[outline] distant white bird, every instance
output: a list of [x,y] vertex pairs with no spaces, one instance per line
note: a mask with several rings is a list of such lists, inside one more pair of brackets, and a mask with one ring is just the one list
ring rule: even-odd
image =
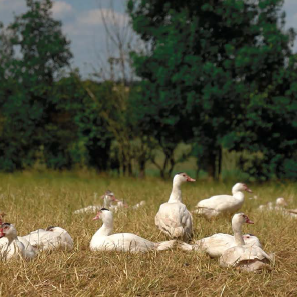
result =
[[273,202],[269,202],[265,205],[260,205],[258,208],[258,210],[263,211],[274,211],[278,213],[283,215],[285,217],[293,218],[297,218],[297,213],[294,213],[294,210],[287,209],[284,207],[288,205],[286,201],[283,197],[278,197],[280,198],[277,198],[274,206]]
[[112,212],[107,209],[103,208],[97,213],[93,220],[101,219],[103,223],[101,227],[93,236],[90,243],[90,251],[118,251],[135,253],[138,252],[145,252],[155,250],[157,251],[166,250],[174,247],[176,241],[174,240],[155,243],[140,237],[134,234],[128,233],[122,233],[112,234],[113,228],[113,216]]
[[244,195],[243,191],[252,192],[252,190],[248,188],[246,184],[242,183],[238,183],[233,186],[232,191],[232,195],[219,195],[211,197],[207,199],[201,200],[196,206],[197,210],[193,211],[208,218],[212,218],[217,216],[221,214],[228,214],[226,213],[232,214],[238,211],[242,206],[244,202]]
[[160,230],[171,238],[180,239],[187,241],[191,240],[193,232],[192,227],[192,214],[188,210],[185,204],[182,203],[181,185],[186,182],[194,182],[195,180],[187,175],[187,174],[182,172],[176,174],[173,180],[173,188],[168,202],[161,204],[157,213],[155,217],[155,224]]
[[273,260],[271,256],[264,252],[259,246],[253,245],[252,246],[246,245],[242,235],[242,223],[254,224],[244,213],[238,213],[233,216],[232,222],[232,226],[234,233],[235,240],[236,246],[230,248],[223,252],[219,260],[220,265],[224,267],[235,267],[247,271],[256,271],[264,268],[265,267],[270,267],[266,264],[268,264]]
[[132,205],[132,209],[137,209],[145,205],[146,203],[146,202],[142,200],[143,201],[141,201],[133,206]]
[[279,197],[278,199],[277,197],[275,204],[276,202],[276,206],[284,207],[288,205],[286,201],[283,197]]
[[[103,205],[91,205],[77,210],[72,213],[76,214],[93,213],[95,213],[101,209],[103,207],[108,208],[112,207],[112,202],[120,202],[117,198],[116,200],[114,193],[109,190],[107,190],[104,195],[103,195],[99,198],[103,199]],[[118,209],[120,207],[121,207],[119,203]],[[97,197],[97,195],[94,196]]]
[[64,229],[60,227],[49,226],[46,230],[42,229],[40,229],[33,231],[27,235],[22,237],[23,238],[27,240],[32,246],[37,248],[40,250],[56,250],[54,249],[72,250],[73,248],[73,241],[71,237],[68,232]]
[[1,259],[4,260],[8,260],[12,258],[22,258],[26,260],[30,260],[37,256],[37,251],[31,246],[29,242],[24,239],[20,238],[17,237],[17,233],[16,229],[13,224],[8,223],[4,223],[1,225],[0,236],[1,240],[0,241],[0,247]]

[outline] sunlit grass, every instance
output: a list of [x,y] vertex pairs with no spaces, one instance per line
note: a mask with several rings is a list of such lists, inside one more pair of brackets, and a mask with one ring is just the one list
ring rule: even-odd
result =
[[[51,225],[58,225],[68,230],[74,240],[75,247],[72,252],[57,251],[50,253],[41,253],[38,258],[30,262],[14,261],[0,264],[1,282],[0,290],[1,296],[136,296],[200,296],[294,296],[296,292],[297,274],[297,248],[296,244],[297,234],[296,228],[297,220],[285,218],[279,214],[260,212],[256,210],[258,206],[281,196],[288,200],[290,208],[297,208],[296,186],[288,183],[248,184],[255,194],[247,194],[243,209],[256,224],[244,226],[244,231],[258,236],[263,244],[264,251],[276,253],[276,262],[272,271],[259,274],[241,273],[231,269],[220,268],[217,260],[196,252],[188,253],[176,250],[157,253],[153,252],[140,254],[90,252],[88,247],[91,237],[100,225],[101,221],[92,221],[93,214],[73,215],[73,211],[84,206],[101,203],[96,197],[110,189],[120,198],[124,198],[126,202],[132,205],[142,200],[146,200],[146,205],[136,211],[128,210],[115,214],[115,232],[131,232],[153,241],[161,241],[167,239],[154,225],[154,217],[160,204],[168,200],[172,183],[155,178],[143,180],[129,178],[109,178],[90,173],[27,173],[0,176],[0,210],[7,213],[6,221],[14,223],[20,235],[24,235],[33,230]],[[199,200],[215,194],[230,193],[233,183],[208,183],[203,180],[183,186],[183,198],[189,209],[193,209]],[[194,216],[195,239],[221,232],[232,233],[229,218],[224,217],[212,222]],[[258,196],[258,200],[250,199],[254,195]]]

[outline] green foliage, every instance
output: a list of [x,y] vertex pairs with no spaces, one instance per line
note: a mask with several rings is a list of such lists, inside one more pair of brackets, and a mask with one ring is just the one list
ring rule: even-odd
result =
[[[290,45],[294,41],[295,34],[293,30],[284,31],[285,16],[281,14],[282,0],[264,0],[257,3],[242,0],[210,1],[149,1],[129,1],[128,6],[134,29],[151,47],[151,53],[133,53],[134,63],[138,76],[143,78],[141,94],[137,106],[141,106],[139,118],[146,131],[170,148],[180,140],[195,143],[193,151],[198,158],[198,164],[206,169],[211,177],[220,175],[222,147],[238,151],[248,150],[252,152],[261,151],[265,156],[260,160],[254,160],[259,165],[247,169],[251,175],[266,179],[275,173],[285,175],[284,161],[293,157],[291,152],[297,145],[293,138],[296,122],[296,99],[290,90],[296,85],[296,64],[291,54]],[[281,133],[284,128],[287,132]],[[286,106],[286,112],[282,109]]]
[[[101,114],[102,111],[111,111],[106,106],[111,99],[109,95],[109,84],[107,83],[100,84],[89,81],[82,82],[79,77],[80,82],[77,90],[84,93],[80,95],[81,103],[78,109],[76,109],[75,123],[78,125],[80,142],[81,142],[85,149],[84,162],[88,167],[92,167],[102,171],[105,171],[111,168],[110,159],[110,152],[111,142],[113,138],[107,126],[107,123],[104,119]],[[90,97],[86,90],[86,89],[94,95],[94,97]]]
[[43,146],[46,152],[51,149],[51,167],[62,167],[60,152],[56,147],[56,143],[52,116],[56,109],[56,102],[52,101],[53,95],[52,90],[55,77],[61,69],[69,64],[69,60],[72,56],[69,49],[69,43],[63,35],[61,29],[61,23],[53,19],[50,11],[52,4],[51,0],[37,1],[27,0],[28,11],[21,15],[15,17],[14,21],[8,28],[9,34],[6,38],[5,46],[9,48],[11,55],[4,65],[4,76],[2,82],[5,86],[1,95],[1,111],[5,121],[2,128],[0,147],[0,167],[5,170],[21,169],[33,164],[36,158],[36,153]]

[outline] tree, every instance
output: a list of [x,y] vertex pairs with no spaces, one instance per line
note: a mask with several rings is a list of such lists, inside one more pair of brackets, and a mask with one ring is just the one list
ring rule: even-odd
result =
[[104,97],[109,99],[105,102],[102,101],[100,92],[93,92],[90,88],[86,88],[87,93],[97,105],[98,116],[103,119],[107,125],[107,129],[114,139],[112,146],[116,152],[117,160],[113,160],[119,163],[120,171],[125,175],[133,175],[133,160],[137,163],[140,177],[145,175],[145,166],[146,162],[150,157],[152,150],[151,142],[140,130],[133,114],[134,110],[131,104],[131,100],[132,94],[137,87],[137,79],[131,64],[131,59],[129,53],[133,46],[141,46],[131,28],[128,17],[119,18],[114,9],[113,1],[110,1],[110,9],[102,9],[101,1],[99,1],[102,23],[104,24],[106,39],[106,49],[107,59],[98,54],[99,69],[95,69],[94,76],[103,82],[101,86],[104,91]]
[[[61,23],[53,19],[51,10],[52,4],[51,0],[36,1],[32,0],[27,0],[28,11],[21,15],[17,16],[7,30],[8,43],[12,52],[12,56],[7,65],[7,70],[4,80],[13,82],[13,87],[6,91],[6,96],[2,98],[1,103],[2,116],[6,117],[1,135],[0,152],[2,169],[8,170],[21,169],[34,163],[36,158],[36,154],[43,146],[45,157],[54,154],[56,130],[52,128],[53,115],[56,111],[56,103],[52,98],[52,90],[54,81],[61,69],[69,65],[72,55],[69,48],[69,42],[61,32]],[[61,166],[53,165],[54,169]]]
[[[290,45],[295,37],[293,29],[285,32],[284,28],[285,16],[280,13],[283,0],[249,1],[245,0],[181,1],[151,1],[138,1],[129,1],[128,6],[134,29],[151,47],[150,55],[134,53],[134,64],[138,76],[143,78],[143,91],[139,100],[139,104],[146,107],[142,112],[141,118],[146,118],[147,131],[161,134],[156,137],[164,140],[164,145],[171,147],[180,140],[195,143],[195,150],[199,165],[204,166],[211,178],[217,178],[221,170],[222,148],[224,146],[231,150],[249,149],[250,141],[255,141],[246,135],[252,134],[253,124],[247,127],[246,122],[250,117],[247,109],[253,100],[259,101],[253,94],[264,94],[273,84],[272,95],[281,90],[281,81],[276,79],[284,72],[288,75],[294,69],[286,67],[291,54]],[[273,145],[258,137],[256,142],[261,143],[258,148]],[[267,110],[266,102],[262,99],[261,108]],[[283,137],[283,141],[289,140],[282,133],[279,139]],[[274,118],[270,116],[267,120],[275,122]],[[280,95],[286,95],[283,89]],[[274,104],[282,101],[274,100]],[[242,142],[243,137],[247,140]],[[290,126],[289,121],[285,122]]]
[[250,156],[243,155],[241,162],[242,167],[252,176],[262,180],[266,180],[272,177],[297,179],[297,158],[296,154],[297,142],[296,136],[297,120],[297,99],[296,95],[297,79],[296,70],[297,55],[292,55],[287,62],[285,66],[281,66],[267,87],[250,95],[250,99],[246,108],[247,110],[245,121],[242,124],[241,129],[246,132],[241,133],[241,140],[230,145],[237,150],[242,150],[247,146],[250,153],[255,153]]

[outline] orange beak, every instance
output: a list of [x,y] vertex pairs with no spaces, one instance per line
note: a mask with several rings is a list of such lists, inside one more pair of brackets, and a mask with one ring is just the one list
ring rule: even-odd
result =
[[254,224],[253,220],[252,222],[248,217],[246,220],[247,225],[248,224]]
[[101,212],[100,210],[97,214],[92,220],[96,220],[100,219],[100,216]]
[[187,181],[190,182],[194,182],[197,181],[189,176],[187,176]]

